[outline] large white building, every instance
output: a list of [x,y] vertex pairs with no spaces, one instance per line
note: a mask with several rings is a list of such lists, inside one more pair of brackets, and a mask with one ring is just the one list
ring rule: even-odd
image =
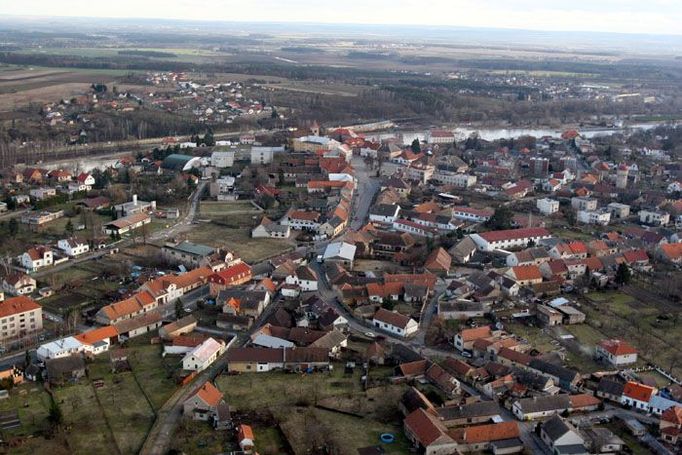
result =
[[234,163],[235,151],[214,151],[211,156],[211,166],[218,168],[225,168],[232,167]]
[[462,173],[458,173],[446,170],[438,169],[433,173],[432,179],[443,185],[451,185],[462,188],[467,188],[472,186],[476,184],[477,178],[475,175],[471,175]]
[[574,210],[579,211],[592,211],[596,210],[598,205],[598,200],[586,197],[572,197],[571,200],[571,206]]
[[643,209],[638,212],[639,219],[641,223],[646,224],[658,226],[664,226],[670,223],[670,214],[664,211],[656,210],[651,210]]
[[598,360],[603,360],[616,367],[632,364],[637,362],[637,350],[631,345],[623,340],[613,339],[606,340],[603,340],[596,345],[595,350],[595,354]]
[[579,210],[577,213],[577,221],[586,224],[609,225],[611,217],[611,212],[605,209],[600,210]]
[[508,249],[513,248],[526,247],[531,240],[535,243],[552,237],[551,233],[546,228],[525,228],[521,229],[515,229],[485,232],[478,234],[471,234],[470,236],[477,246],[480,251],[491,251],[499,249]]
[[494,213],[494,211],[489,209],[479,209],[471,207],[458,206],[452,208],[452,218],[458,219],[466,221],[479,222],[484,222],[488,220]]
[[546,215],[550,215],[555,213],[559,211],[559,201],[547,198],[538,199],[536,205],[540,212]]

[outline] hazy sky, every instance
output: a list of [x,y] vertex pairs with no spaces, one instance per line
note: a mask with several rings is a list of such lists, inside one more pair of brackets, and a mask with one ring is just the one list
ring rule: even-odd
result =
[[541,30],[568,30],[666,34],[682,35],[682,0],[418,0],[156,0],[118,0],[111,2],[92,0],[0,0],[0,14],[53,16],[121,17],[249,21],[288,21],[342,23],[444,25],[513,28]]

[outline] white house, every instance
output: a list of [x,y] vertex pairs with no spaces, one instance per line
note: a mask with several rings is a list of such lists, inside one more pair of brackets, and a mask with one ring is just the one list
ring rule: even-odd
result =
[[452,212],[452,218],[458,219],[466,221],[481,222],[485,222],[494,214],[493,210],[485,209],[475,209],[477,208],[458,206],[460,207],[453,207]]
[[571,452],[565,452],[578,454],[581,453],[587,454],[588,452],[584,449],[576,451],[576,448],[584,446],[584,440],[574,427],[557,415],[556,415],[542,423],[540,435],[542,440],[550,449],[553,454],[559,454],[564,453],[562,447],[572,448]]
[[377,204],[370,209],[369,218],[370,222],[382,223],[387,224],[391,224],[398,219],[401,208],[399,205]]
[[373,318],[372,325],[380,329],[402,337],[407,337],[413,335],[418,329],[418,323],[413,319],[407,316],[381,308],[375,314]]
[[42,246],[36,246],[38,247],[31,248],[21,255],[21,265],[30,272],[38,270],[44,267],[51,266],[54,262],[53,252],[48,247]]
[[559,201],[547,198],[538,199],[536,205],[538,210],[542,213],[546,215],[550,215],[559,211]]
[[581,211],[579,210],[589,211],[597,210],[598,202],[596,199],[585,197],[571,197],[571,206],[574,210]]
[[595,350],[596,356],[598,360],[603,360],[616,367],[632,364],[637,362],[637,350],[631,345],[623,340],[613,339],[603,340],[596,345]]
[[531,240],[537,244],[539,241],[551,238],[551,234],[546,228],[524,228],[520,229],[516,229],[493,231],[486,232],[478,234],[470,234],[480,251],[493,251],[499,249],[508,249],[513,248],[526,247]]
[[587,224],[608,225],[610,221],[611,217],[611,212],[605,209],[601,210],[579,210],[577,213],[577,221],[583,223]]
[[664,226],[670,223],[670,214],[664,211],[656,210],[651,210],[643,209],[638,212],[639,219],[641,223],[646,224],[658,226]]
[[80,173],[76,178],[76,182],[83,187],[84,187],[84,190],[90,191],[95,184],[96,182],[95,177],[88,173]]
[[29,194],[30,196],[37,200],[44,200],[56,196],[56,189],[48,187],[43,187],[39,188],[30,189]]
[[630,214],[630,205],[614,202],[607,204],[607,209],[611,214],[612,219],[620,219],[627,218]]
[[29,276],[23,273],[18,272],[9,275],[4,278],[2,284],[2,290],[7,293],[14,296],[31,294],[36,288],[36,280]]
[[52,341],[39,346],[36,352],[39,359],[43,361],[49,359],[64,357],[74,354],[83,352],[83,344],[74,337],[72,336],[67,337]]
[[75,257],[87,253],[89,250],[89,244],[79,239],[73,238],[68,239],[63,239],[59,240],[57,245],[60,250],[64,251],[65,254],[70,257]]
[[477,178],[475,175],[463,174],[441,169],[437,169],[433,174],[432,179],[443,185],[450,185],[461,188],[467,188],[476,184]]
[[621,405],[628,406],[640,410],[648,410],[651,399],[657,392],[656,388],[632,381],[629,381],[625,384],[621,398]]
[[287,284],[299,286],[302,292],[318,291],[318,278],[315,272],[309,266],[299,266],[292,275],[287,276],[285,280]]
[[183,361],[183,369],[200,372],[207,368],[222,354],[225,348],[224,344],[219,342],[212,338],[209,338],[201,344],[197,346],[191,351],[184,356]]

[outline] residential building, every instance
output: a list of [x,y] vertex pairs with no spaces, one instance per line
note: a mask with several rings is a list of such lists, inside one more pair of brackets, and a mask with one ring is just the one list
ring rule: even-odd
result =
[[245,348],[232,348],[227,350],[228,372],[239,372],[243,373],[256,372],[266,372],[275,370],[302,371],[310,369],[328,369],[330,364],[329,351],[324,348],[305,347],[287,348],[274,348],[249,347]]
[[173,264],[181,264],[189,268],[196,268],[209,265],[213,256],[219,252],[215,248],[208,246],[185,241],[176,243],[170,242],[165,243],[161,250],[161,255],[163,259]]
[[103,231],[108,235],[115,235],[119,236],[127,233],[139,228],[151,222],[150,216],[147,213],[141,212],[140,213],[136,213],[111,221],[103,226]]
[[659,210],[647,209],[643,209],[638,212],[638,215],[640,223],[656,226],[665,226],[669,224],[670,220],[670,214],[667,212]]
[[89,251],[89,244],[81,239],[73,237],[72,238],[64,239],[59,240],[57,245],[67,256],[72,257],[76,257],[86,253]]
[[637,350],[631,345],[625,341],[617,339],[601,340],[596,346],[595,351],[597,360],[603,360],[616,367],[619,367],[623,365],[629,365],[637,362]]
[[36,200],[41,201],[51,198],[56,196],[56,189],[49,187],[42,187],[38,188],[34,188],[29,190],[29,195]]
[[335,263],[341,265],[347,269],[352,270],[357,248],[355,245],[344,242],[335,242],[327,245],[322,258],[325,263]]
[[210,286],[210,292],[212,296],[217,296],[220,291],[232,287],[247,283],[252,280],[252,271],[250,266],[243,262],[239,262],[211,275],[208,279]]
[[417,408],[404,419],[403,424],[405,434],[408,440],[425,455],[444,455],[457,453],[458,449],[458,445],[453,438],[448,435],[447,430],[437,417],[421,408]]
[[659,427],[661,438],[668,443],[675,445],[682,440],[679,435],[682,435],[682,405],[678,405],[670,408],[663,413],[660,418]]
[[317,291],[318,287],[318,278],[316,273],[308,266],[304,266],[302,265],[297,268],[294,273],[286,277],[285,282],[291,285],[295,285],[299,287],[301,291],[306,292]]
[[399,205],[377,204],[371,208],[369,214],[369,218],[370,222],[373,222],[387,224],[391,224],[398,219],[399,214],[401,209]]
[[42,268],[50,266],[54,264],[54,258],[52,250],[48,247],[44,246],[37,246],[27,250],[22,256],[20,256],[22,266],[29,272],[34,272]]
[[607,209],[611,214],[612,219],[624,219],[630,216],[630,205],[614,202],[607,204]]
[[224,402],[224,394],[211,383],[207,381],[191,396],[183,402],[183,414],[186,416],[191,416],[193,420],[208,421],[212,420],[217,412],[219,405]]
[[493,251],[499,249],[507,249],[525,247],[532,241],[537,244],[539,241],[548,239],[552,237],[550,232],[544,228],[524,228],[520,229],[516,229],[493,231],[470,235],[481,251]]
[[566,454],[583,454],[587,455],[588,453],[584,446],[585,442],[576,429],[569,423],[557,415],[555,415],[541,424],[541,428],[540,435],[542,440],[549,448],[552,453],[557,455]]
[[514,402],[512,406],[512,413],[520,420],[525,421],[548,417],[562,413],[570,408],[570,399],[568,394],[561,394],[559,395],[537,396],[527,398],[523,398]]
[[537,199],[536,205],[537,209],[544,215],[551,215],[558,212],[560,207],[559,201],[547,198]]
[[295,230],[301,230],[316,231],[320,228],[321,214],[315,211],[307,211],[290,209],[284,217],[280,220],[280,224],[287,226]]
[[373,326],[380,329],[402,337],[408,337],[414,334],[418,329],[418,323],[413,319],[407,316],[381,308],[375,313],[372,322]]
[[22,337],[28,334],[41,331],[43,327],[42,318],[42,307],[33,300],[23,295],[19,295],[0,302],[0,340],[4,341],[14,338]]
[[621,405],[628,406],[638,410],[648,411],[651,399],[657,392],[657,388],[632,381],[628,381],[625,385],[623,390],[623,394],[621,398]]
[[577,221],[583,223],[588,224],[592,224],[601,225],[605,226],[609,224],[611,220],[611,212],[606,209],[602,209],[600,210],[589,211],[585,210],[579,210],[577,213]]
[[139,200],[136,194],[134,194],[131,201],[119,204],[114,206],[115,212],[121,217],[125,217],[136,214],[145,213],[150,213],[156,210],[156,201],[152,201],[150,202]]
[[458,219],[466,221],[479,222],[484,222],[488,220],[494,213],[494,211],[489,209],[480,209],[469,207],[460,206],[452,207],[452,218]]
[[571,206],[574,210],[579,211],[593,211],[597,210],[598,202],[596,199],[585,197],[571,197]]
[[264,216],[259,224],[251,230],[251,234],[252,238],[281,238],[285,239],[290,237],[291,233],[291,228],[287,225],[281,225],[272,221],[268,218]]
[[209,338],[186,354],[182,361],[183,369],[200,372],[207,368],[225,351],[225,343],[219,342],[212,338]]
[[455,336],[454,341],[454,345],[457,350],[461,352],[466,351],[470,352],[473,348],[473,344],[476,340],[491,337],[493,333],[490,326],[483,326],[481,327],[460,330]]
[[15,272],[3,278],[2,290],[8,294],[16,296],[21,295],[28,295],[32,293],[36,290],[36,280],[24,273],[19,272]]
[[216,151],[212,152],[210,160],[212,166],[218,168],[228,168],[233,166],[234,162],[235,154],[235,150],[229,151]]

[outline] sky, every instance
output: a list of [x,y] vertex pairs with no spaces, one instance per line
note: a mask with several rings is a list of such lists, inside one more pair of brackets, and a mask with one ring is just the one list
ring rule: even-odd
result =
[[206,20],[282,22],[316,22],[333,23],[440,25],[558,31],[592,31],[682,35],[682,0],[416,0],[118,0],[111,2],[92,0],[0,0],[0,14],[8,15],[183,19],[188,20]]

